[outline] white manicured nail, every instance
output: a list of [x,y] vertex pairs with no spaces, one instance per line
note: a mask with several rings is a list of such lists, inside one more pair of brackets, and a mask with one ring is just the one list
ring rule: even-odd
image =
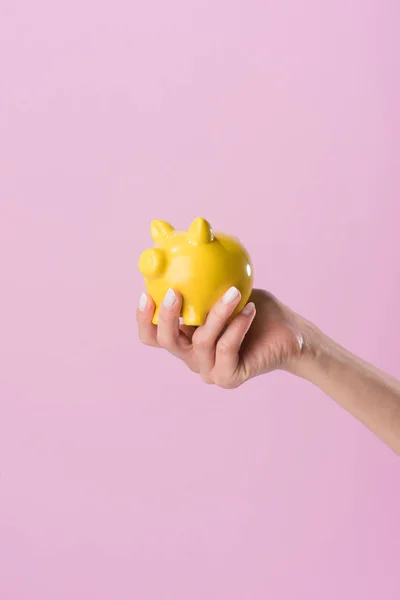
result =
[[229,304],[231,303],[238,298],[239,294],[239,290],[235,287],[231,287],[225,294],[222,299],[223,304]]
[[140,297],[139,304],[139,309],[142,311],[144,311],[147,305],[147,301],[148,301],[146,293],[143,292]]
[[253,302],[249,302],[243,309],[242,312],[245,316],[249,316],[253,313],[255,308],[255,304]]
[[167,308],[171,308],[175,302],[176,298],[176,295],[173,289],[168,289],[164,299],[164,306]]

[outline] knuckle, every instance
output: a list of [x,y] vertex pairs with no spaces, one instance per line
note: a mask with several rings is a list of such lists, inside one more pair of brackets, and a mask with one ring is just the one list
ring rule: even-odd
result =
[[217,353],[224,356],[229,355],[232,351],[230,345],[222,341],[221,341],[217,343],[217,348],[216,346]]
[[151,339],[147,335],[140,333],[139,334],[139,339],[142,344],[148,346],[153,346],[154,344]]
[[196,351],[200,351],[201,352],[208,349],[210,345],[208,339],[204,336],[195,336],[194,334],[192,341],[194,350]]
[[168,349],[172,347],[173,345],[171,338],[171,337],[161,332],[157,332],[157,341],[159,345],[163,348]]
[[210,320],[213,324],[213,328],[220,330],[224,329],[226,326],[232,311],[227,310],[226,307],[222,307],[222,308],[217,305],[210,314]]
[[208,385],[214,385],[215,383],[215,382],[211,376],[205,374],[201,374],[201,377],[204,383]]
[[222,376],[217,376],[215,380],[216,385],[221,388],[227,390],[236,388],[237,386],[236,382],[230,377]]
[[227,304],[224,304],[221,300],[215,304],[211,311],[211,312],[216,318],[221,319],[227,318],[227,316],[231,313],[232,309],[231,305]]
[[148,344],[150,340],[150,336],[148,335],[148,331],[140,326],[139,326],[137,330],[138,337],[140,342],[145,345],[149,345]]

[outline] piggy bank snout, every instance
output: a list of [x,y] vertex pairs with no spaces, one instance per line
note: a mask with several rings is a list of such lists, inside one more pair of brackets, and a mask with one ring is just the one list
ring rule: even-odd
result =
[[151,278],[159,277],[162,273],[164,269],[165,265],[165,255],[163,251],[157,248],[152,248],[144,251],[141,255],[139,261],[139,270],[144,277]]

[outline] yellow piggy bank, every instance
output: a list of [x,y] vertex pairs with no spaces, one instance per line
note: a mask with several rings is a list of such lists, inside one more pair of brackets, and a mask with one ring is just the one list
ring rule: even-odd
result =
[[173,288],[181,293],[183,300],[181,317],[186,325],[199,326],[203,324],[209,311],[214,305],[231,286],[237,287],[241,293],[241,300],[234,314],[240,311],[246,304],[252,291],[253,279],[253,269],[249,255],[237,238],[221,233],[214,233],[209,223],[204,218],[197,218],[192,223],[187,232],[177,231],[168,223],[160,220],[152,221],[150,229],[152,238],[155,243],[155,247],[144,251],[140,257],[139,268],[145,279],[145,283],[148,294],[153,298],[156,308],[153,319],[154,324],[158,324],[158,315],[160,306],[168,289]]

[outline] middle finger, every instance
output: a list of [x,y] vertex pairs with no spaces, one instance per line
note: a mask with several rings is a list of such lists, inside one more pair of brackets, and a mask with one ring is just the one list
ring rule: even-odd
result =
[[226,325],[229,318],[240,301],[241,296],[239,290],[235,287],[231,287],[214,307],[210,312],[206,320],[205,324],[197,329],[193,336],[193,349],[197,358],[201,375],[206,381],[210,379],[210,375],[215,363],[215,353],[217,340]]

